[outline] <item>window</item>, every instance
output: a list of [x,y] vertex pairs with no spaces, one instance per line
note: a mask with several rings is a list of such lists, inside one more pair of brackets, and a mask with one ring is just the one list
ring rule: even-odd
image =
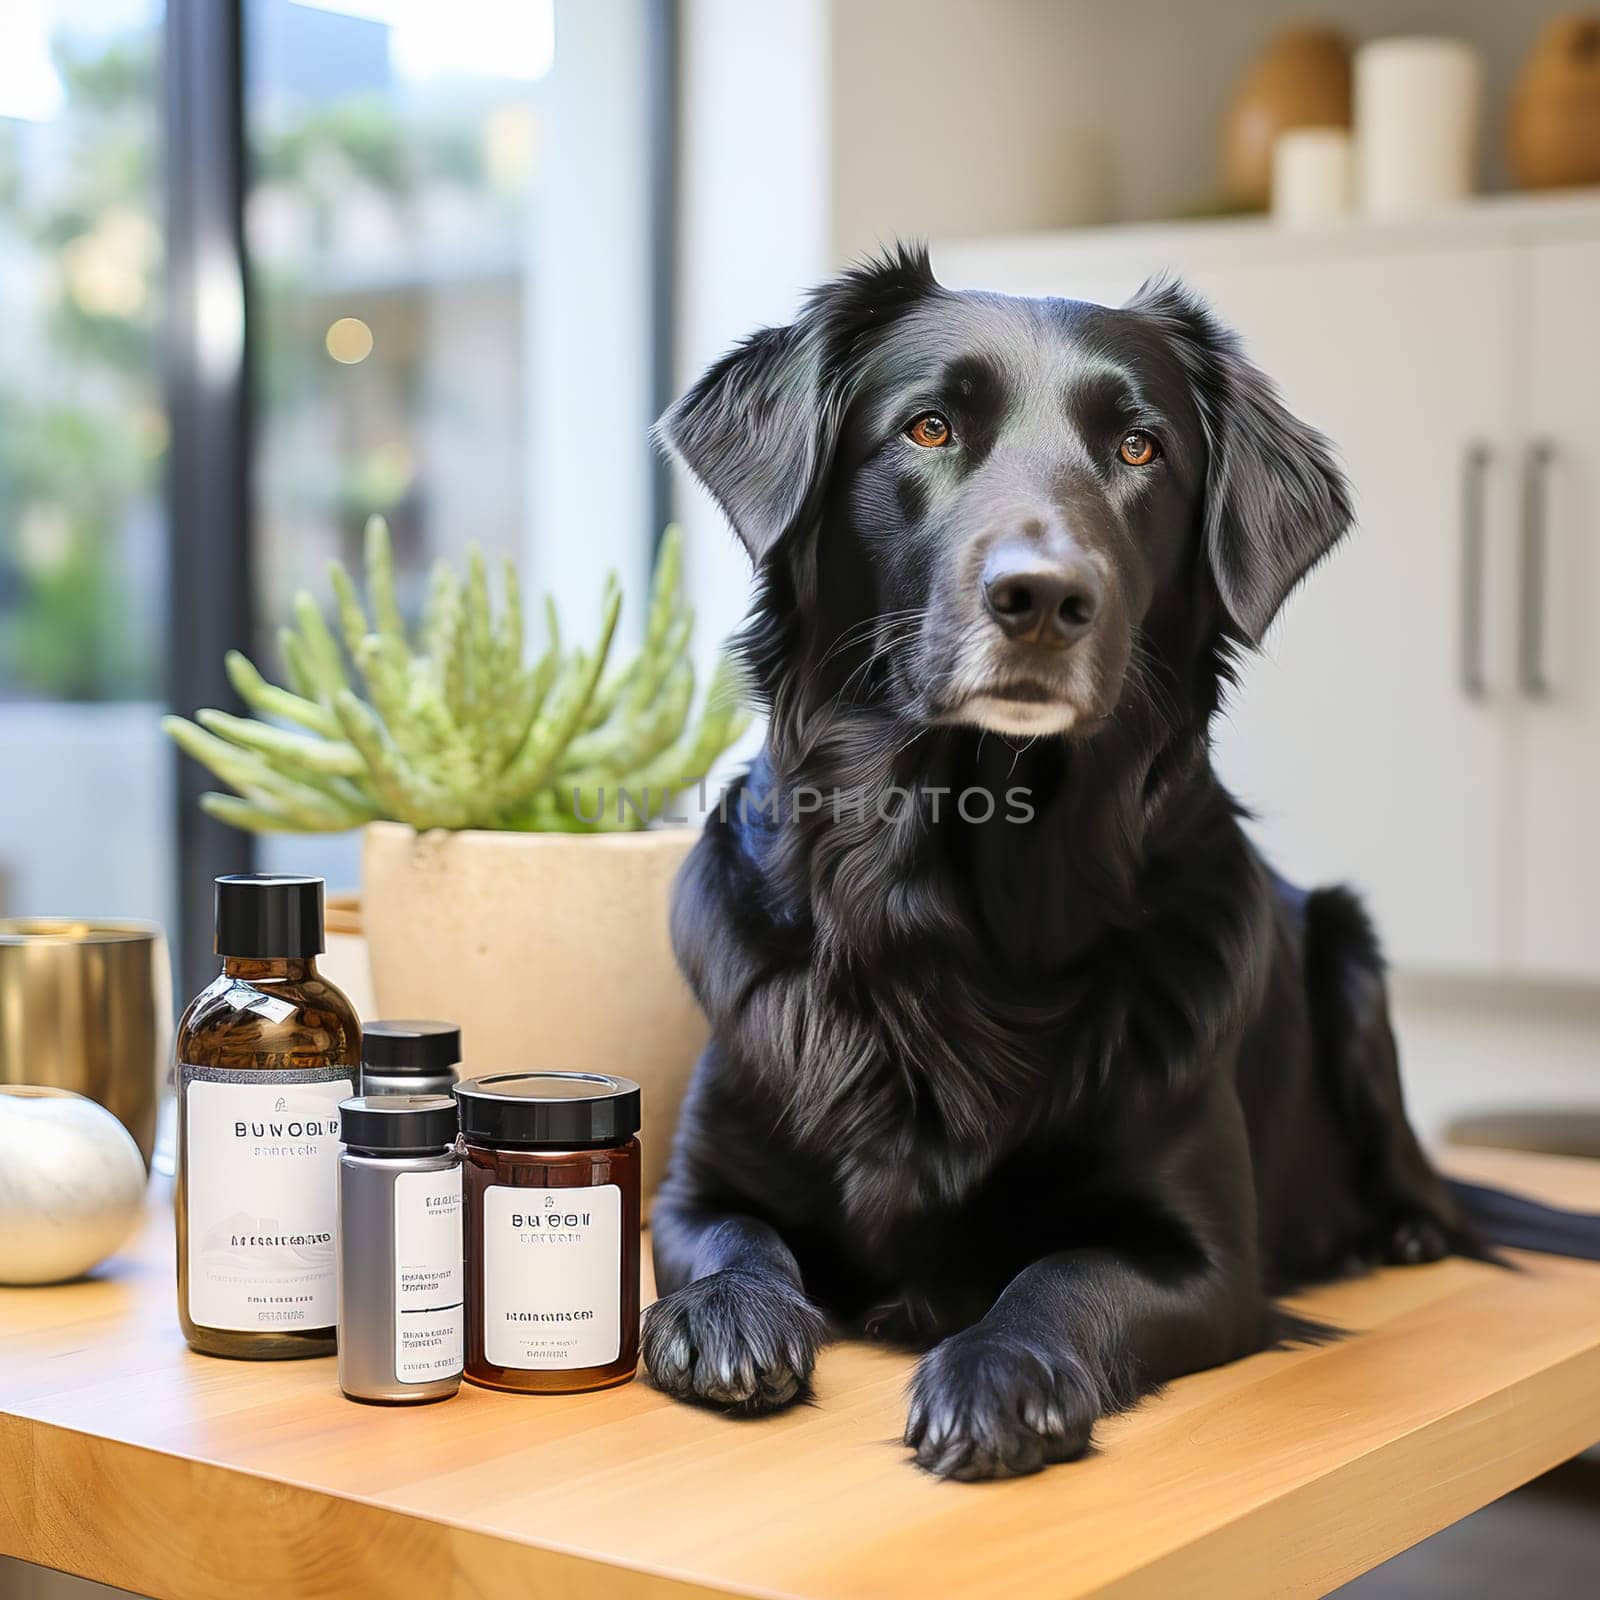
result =
[[0,11],[0,913],[142,916],[170,922],[174,905],[171,756],[157,725],[166,664],[167,531],[163,480],[167,439],[160,361],[163,264],[161,4],[151,0],[9,0]]
[[[569,628],[590,624],[607,561],[620,565],[635,594],[655,531],[649,524],[650,339],[646,183],[645,4],[553,7],[549,0],[316,0],[251,0],[246,11],[247,134],[252,178],[245,214],[253,315],[256,655],[276,666],[275,632],[302,587],[324,599],[330,559],[358,568],[365,520],[381,513],[391,526],[404,609],[416,616],[435,559],[463,560],[469,544],[518,559],[530,590],[554,589]],[[355,840],[265,839],[262,863],[356,881]]]
[[[661,499],[648,439],[664,356],[650,181],[669,161],[671,6],[664,0],[240,0],[240,9],[185,0],[8,0],[0,9],[0,913],[142,916],[167,923],[191,975],[208,961],[208,877],[219,858],[190,802],[177,799],[178,758],[157,727],[171,677],[197,674],[196,605],[231,582],[227,552],[249,552],[248,572],[208,624],[204,681],[172,689],[184,713],[221,695],[220,645],[243,645],[276,676],[276,630],[302,587],[326,604],[328,560],[356,563],[366,517],[389,518],[412,612],[436,557],[462,558],[469,543],[519,558],[528,600],[552,591],[574,635],[591,625],[608,565],[639,595],[647,572]],[[262,840],[259,866],[323,872],[336,887],[357,881],[355,840]],[[227,349],[238,344],[233,237],[245,242],[250,405],[238,408],[233,361],[206,367],[213,312],[228,311]],[[212,442],[248,457],[252,515],[242,517]],[[185,418],[170,499],[168,394]],[[172,614],[173,577],[189,586],[188,623]],[[244,149],[245,193],[237,197],[232,144]],[[227,261],[209,259],[199,240],[228,241]],[[177,337],[162,339],[169,302]]]

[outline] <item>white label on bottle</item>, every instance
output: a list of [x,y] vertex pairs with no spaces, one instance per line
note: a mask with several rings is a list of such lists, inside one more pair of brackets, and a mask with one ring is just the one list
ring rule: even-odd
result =
[[406,1382],[422,1382],[459,1375],[463,1362],[463,1274],[462,1191],[460,1168],[399,1174],[394,1183],[395,1294],[394,1367],[396,1378]]
[[227,1071],[184,1064],[181,1069],[184,1100],[189,1316],[200,1327],[237,1331],[330,1328],[336,1321],[335,1233],[340,1101],[353,1093],[351,1069],[266,1072]]
[[484,1264],[483,1281],[484,1350],[488,1363],[499,1367],[538,1370],[585,1368],[606,1365],[618,1359],[621,1345],[622,1203],[618,1185],[558,1189],[488,1186],[483,1201]]

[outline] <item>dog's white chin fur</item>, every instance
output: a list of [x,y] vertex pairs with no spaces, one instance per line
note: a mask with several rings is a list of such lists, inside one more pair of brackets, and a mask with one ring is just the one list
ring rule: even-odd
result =
[[964,702],[954,713],[951,720],[1000,734],[1021,737],[1059,736],[1069,732],[1078,720],[1078,709],[1070,704],[1011,700],[978,694]]

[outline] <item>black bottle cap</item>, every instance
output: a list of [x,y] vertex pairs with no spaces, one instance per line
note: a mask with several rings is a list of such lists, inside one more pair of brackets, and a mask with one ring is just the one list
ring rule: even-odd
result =
[[457,1025],[445,1021],[408,1019],[391,1020],[385,1019],[363,1024],[363,1064],[395,1073],[433,1073],[456,1066],[461,1060],[460,1030]]
[[448,1095],[372,1095],[347,1098],[340,1103],[341,1139],[344,1144],[366,1150],[400,1153],[433,1150],[453,1144],[459,1127],[456,1103]]
[[288,958],[314,956],[324,951],[323,903],[324,881],[319,877],[266,874],[221,875],[215,879],[215,950],[218,955],[247,958]]
[[621,1144],[637,1132],[640,1124],[640,1088],[633,1080],[607,1074],[545,1071],[495,1074],[458,1083],[454,1090],[459,1106],[462,1133],[468,1140],[487,1145],[546,1145],[559,1148]]

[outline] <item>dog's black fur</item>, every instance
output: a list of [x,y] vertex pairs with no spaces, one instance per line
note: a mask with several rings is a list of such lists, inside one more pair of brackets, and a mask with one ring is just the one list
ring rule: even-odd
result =
[[[1405,1121],[1376,940],[1356,900],[1340,888],[1298,893],[1263,865],[1209,764],[1208,727],[1238,660],[1350,521],[1346,488],[1322,438],[1294,419],[1207,311],[1179,286],[1150,285],[1125,309],[945,291],[919,251],[904,250],[821,287],[793,326],[758,333],[711,369],[662,421],[663,436],[719,500],[756,561],[760,591],[742,649],[771,721],[766,749],[694,848],[675,897],[675,947],[714,1032],[693,1083],[652,1225],[661,1299],[647,1315],[643,1346],[653,1380],[668,1392],[750,1415],[803,1397],[827,1327],[927,1348],[911,1386],[906,1441],[924,1468],[964,1479],[1019,1474],[1084,1452],[1095,1421],[1173,1377],[1316,1331],[1275,1308],[1276,1292],[1378,1262],[1415,1262],[1474,1247]],[[1020,563],[1088,587],[1067,639],[1004,627],[1017,608],[993,584]]]

